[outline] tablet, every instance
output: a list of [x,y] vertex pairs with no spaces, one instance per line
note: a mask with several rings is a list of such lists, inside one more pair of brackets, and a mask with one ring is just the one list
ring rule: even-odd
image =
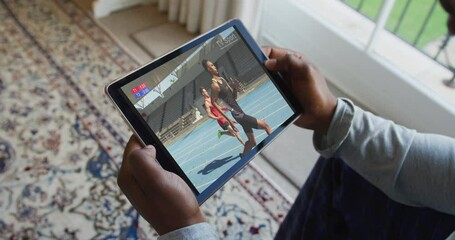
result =
[[239,171],[275,137],[297,118],[299,109],[287,86],[279,74],[268,72],[263,65],[267,58],[239,20],[232,20],[222,25],[107,85],[105,91],[137,137],[146,145],[154,145],[157,151],[157,160],[163,168],[180,176],[190,186],[200,205]]

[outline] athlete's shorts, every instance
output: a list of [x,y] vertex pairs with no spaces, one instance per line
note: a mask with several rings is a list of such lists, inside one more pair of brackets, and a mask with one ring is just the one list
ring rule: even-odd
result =
[[229,125],[229,122],[227,121],[220,125],[220,126],[223,130],[227,130]]
[[245,133],[251,133],[253,132],[253,128],[257,129],[259,128],[258,126],[257,119],[251,116],[244,113],[239,113],[235,111],[233,111],[231,112],[233,117],[236,121],[238,123],[241,125]]

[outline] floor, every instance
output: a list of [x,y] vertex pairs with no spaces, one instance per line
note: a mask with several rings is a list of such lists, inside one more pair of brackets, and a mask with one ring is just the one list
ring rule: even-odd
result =
[[[168,23],[166,14],[160,13],[155,4],[134,7],[113,13],[106,17],[98,19],[99,23],[119,41],[140,63],[144,64],[191,39],[196,36],[187,33],[183,27],[176,23]],[[261,171],[272,179],[278,188],[282,189],[291,201],[297,196],[299,188],[303,185],[318,157],[318,153],[314,149],[312,143],[312,132],[292,125],[286,130],[263,151],[253,159],[252,164],[259,166]],[[77,0],[81,6],[90,11],[90,0]],[[334,93],[338,96],[343,96],[337,89],[331,87]]]

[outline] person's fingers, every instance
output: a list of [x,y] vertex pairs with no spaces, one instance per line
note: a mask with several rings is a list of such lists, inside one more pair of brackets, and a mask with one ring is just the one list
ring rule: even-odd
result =
[[265,62],[265,66],[268,70],[273,71],[278,71],[274,69],[276,69],[277,60],[275,59],[270,59]]
[[285,57],[287,54],[291,54],[296,53],[292,51],[287,49],[279,48],[266,47],[267,55],[270,59],[277,59]]
[[265,64],[266,68],[272,71],[277,71],[285,73],[290,71],[289,70],[289,69],[295,67],[293,66],[297,64],[297,59],[293,56],[295,55],[287,54],[282,57],[268,60]]
[[141,146],[138,139],[137,139],[135,135],[132,135],[129,140],[126,146],[123,154],[123,158],[120,169],[119,170],[118,177],[117,181],[120,188],[123,190],[124,186],[128,186],[130,182],[132,175],[128,162],[127,157],[129,153],[137,149],[141,149]]
[[120,188],[125,195],[134,207],[135,206],[140,212],[142,209],[146,209],[147,205],[146,198],[144,193],[140,186],[138,185],[137,181],[131,172],[130,167],[128,163],[128,157],[131,152],[142,147],[138,139],[133,135],[130,139],[125,149],[123,160],[118,175],[117,179],[117,183]]
[[290,54],[286,54],[276,58],[272,58],[265,63],[265,65],[269,70],[274,71],[288,72],[290,70],[289,69],[293,63],[292,55]]
[[266,49],[269,57],[271,59],[279,59],[287,57],[287,55],[292,55],[300,59],[305,59],[304,55],[300,53],[288,49],[280,48],[268,48],[270,49]]
[[164,175],[166,172],[156,161],[156,149],[152,146],[147,146],[144,148],[135,150],[130,153],[127,157],[130,170],[140,187],[144,190],[145,194],[151,191],[154,191],[155,186],[159,186],[165,179]]
[[123,158],[124,163],[126,158],[132,151],[143,148],[142,147],[142,145],[135,135],[132,135],[129,140],[125,148]]
[[[150,198],[151,195],[150,188],[147,184],[140,184],[138,180],[132,174],[122,170],[119,174],[118,181],[119,186],[123,192],[130,202],[134,207],[148,222],[154,226],[156,230],[160,235],[168,231],[163,231],[163,227],[159,223],[163,222],[161,219],[163,215],[161,208],[155,208],[156,204],[156,198]],[[156,190],[156,195],[162,194]],[[162,216],[157,221],[157,216]]]
[[136,196],[140,193],[144,194],[144,189],[148,189],[145,183],[156,182],[154,179],[161,176],[161,171],[164,171],[156,161],[156,149],[152,146],[147,146],[142,149],[142,145],[135,135],[133,135],[128,142],[124,152],[123,159],[118,178],[118,184],[128,198]]
[[[156,151],[154,147],[150,145],[143,148],[142,145],[135,135],[133,135],[128,142],[124,152],[124,160],[121,165],[126,169],[140,182],[146,179],[141,179],[141,176],[145,175],[149,176],[149,173],[155,173],[158,169],[158,171],[162,170],[161,166],[156,162]],[[152,172],[150,172],[142,170],[148,170]]]
[[[289,73],[296,74],[306,74],[311,66],[312,67],[314,66],[309,62],[307,60],[302,54],[294,53],[291,52],[279,58],[273,59],[266,61],[265,65],[268,70],[273,71],[277,71],[285,74]],[[293,79],[289,79],[287,80],[291,80]]]
[[261,48],[264,54],[265,54],[268,58],[272,49],[272,47],[268,46],[262,46]]
[[136,179],[134,177],[128,170],[126,167],[122,166],[119,172],[118,177],[118,185],[122,191],[134,207],[135,206],[140,212],[142,209],[146,209],[147,206],[146,197],[143,191],[137,183]]

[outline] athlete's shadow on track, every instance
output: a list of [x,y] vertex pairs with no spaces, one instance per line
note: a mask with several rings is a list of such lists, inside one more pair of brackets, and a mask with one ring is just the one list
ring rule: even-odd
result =
[[213,161],[209,164],[204,167],[206,168],[204,168],[197,173],[200,174],[206,175],[210,173],[216,169],[224,165],[229,162],[234,160],[240,158],[240,156],[235,156],[235,157],[231,155],[231,156],[226,157],[221,159],[218,159]]

